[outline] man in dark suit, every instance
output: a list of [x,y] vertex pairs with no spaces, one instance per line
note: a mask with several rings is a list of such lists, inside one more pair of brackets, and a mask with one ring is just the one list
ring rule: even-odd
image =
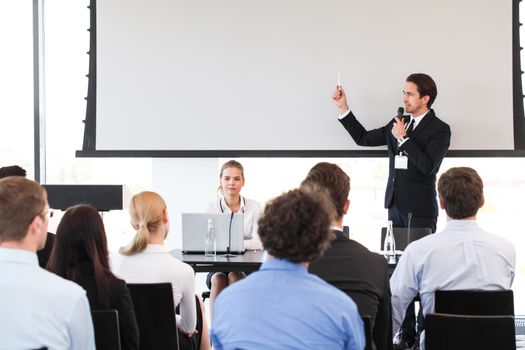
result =
[[[55,235],[49,232],[48,231],[45,245],[42,249],[37,251],[37,254],[40,267],[45,268],[49,259],[50,254],[55,240]],[[16,165],[7,166],[0,168],[0,178],[11,176],[19,176],[26,177],[27,171],[21,167]],[[52,217],[52,212],[50,214]]]
[[332,223],[332,231],[335,237],[330,246],[321,257],[310,264],[309,271],[341,290],[351,297],[357,305],[361,316],[369,316],[371,320],[372,349],[392,349],[391,297],[390,292],[386,259],[381,255],[371,252],[361,244],[346,237],[343,233],[343,218],[349,207],[350,178],[344,171],[334,164],[323,162],[315,165],[310,171],[301,185],[301,189],[326,192],[333,203],[336,211]]
[[[385,197],[385,206],[388,210],[388,217],[393,223],[394,227],[417,227],[430,227],[435,233],[438,211],[436,188],[436,175],[449,148],[451,133],[449,125],[439,119],[431,107],[437,96],[437,88],[433,79],[426,74],[416,73],[407,77],[403,91],[403,100],[405,111],[411,115],[403,118],[402,112],[384,126],[373,130],[366,130],[353,114],[348,105],[346,96],[341,86],[338,86],[332,96],[335,104],[341,111],[340,121],[356,143],[362,146],[387,146],[389,159],[389,174]],[[399,349],[412,345],[415,341],[413,302],[407,311],[407,315],[400,334],[395,339]]]
[[336,105],[342,112],[340,121],[358,145],[365,146],[376,146],[387,145],[389,160],[389,174],[385,197],[385,206],[388,210],[388,218],[393,221],[394,227],[407,227],[410,218],[412,227],[430,227],[435,233],[438,211],[435,186],[437,174],[443,159],[448,151],[451,136],[450,127],[436,116],[434,111],[430,109],[437,95],[437,88],[432,78],[425,74],[417,73],[409,76],[406,81],[403,92],[403,101],[408,117],[396,117],[384,126],[373,130],[366,130],[353,114],[348,106],[346,96],[341,86],[338,86],[332,97]]

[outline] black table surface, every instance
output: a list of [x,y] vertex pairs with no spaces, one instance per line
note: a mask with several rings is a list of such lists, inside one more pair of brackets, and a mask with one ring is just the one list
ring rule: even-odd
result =
[[265,252],[261,250],[253,251],[247,251],[243,254],[237,254],[233,257],[225,257],[224,254],[218,254],[214,257],[208,257],[203,254],[192,254],[187,253],[183,254],[180,249],[176,249],[169,252],[178,259],[192,266],[195,272],[206,272],[229,271],[239,271],[252,272],[258,270],[264,260]]

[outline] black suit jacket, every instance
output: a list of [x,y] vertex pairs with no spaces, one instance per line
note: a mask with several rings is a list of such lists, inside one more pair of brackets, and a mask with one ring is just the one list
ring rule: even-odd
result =
[[[408,140],[399,147],[397,141],[391,133],[394,120],[380,128],[367,131],[351,112],[340,121],[358,145],[365,146],[374,146],[387,145],[389,160],[389,176],[385,196],[385,208],[391,208],[394,204],[399,211],[406,214],[410,212],[415,216],[430,217],[438,217],[438,211],[436,192],[436,175],[447,152],[450,144],[451,133],[449,125],[440,120],[431,109],[409,136]],[[401,152],[408,156],[408,170],[395,169],[395,156]]]
[[118,312],[122,350],[139,350],[139,332],[134,310],[134,307],[129,290],[126,285],[125,281],[116,278],[110,281],[110,297],[109,306],[107,307],[102,304],[99,298],[97,286],[92,266],[89,264],[81,266],[81,278],[75,282],[85,289],[91,310],[95,310],[116,309]]
[[392,349],[391,297],[387,263],[385,258],[379,254],[373,253],[359,243],[345,237],[343,232],[334,230],[335,239],[321,257],[311,263],[309,267],[309,271],[346,293],[357,304],[360,315],[372,317],[372,338],[376,349]]

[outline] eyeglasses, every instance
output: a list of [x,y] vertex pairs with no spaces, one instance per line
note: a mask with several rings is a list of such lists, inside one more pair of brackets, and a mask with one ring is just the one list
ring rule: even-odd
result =
[[52,210],[48,210],[46,211],[39,214],[39,215],[43,217],[48,216],[48,218],[52,218],[54,214],[54,211]]

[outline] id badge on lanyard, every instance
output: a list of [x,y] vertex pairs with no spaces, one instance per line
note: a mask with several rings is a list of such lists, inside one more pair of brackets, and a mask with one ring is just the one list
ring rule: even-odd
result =
[[408,157],[401,152],[400,153],[400,154],[395,156],[395,169],[407,170],[408,168]]

